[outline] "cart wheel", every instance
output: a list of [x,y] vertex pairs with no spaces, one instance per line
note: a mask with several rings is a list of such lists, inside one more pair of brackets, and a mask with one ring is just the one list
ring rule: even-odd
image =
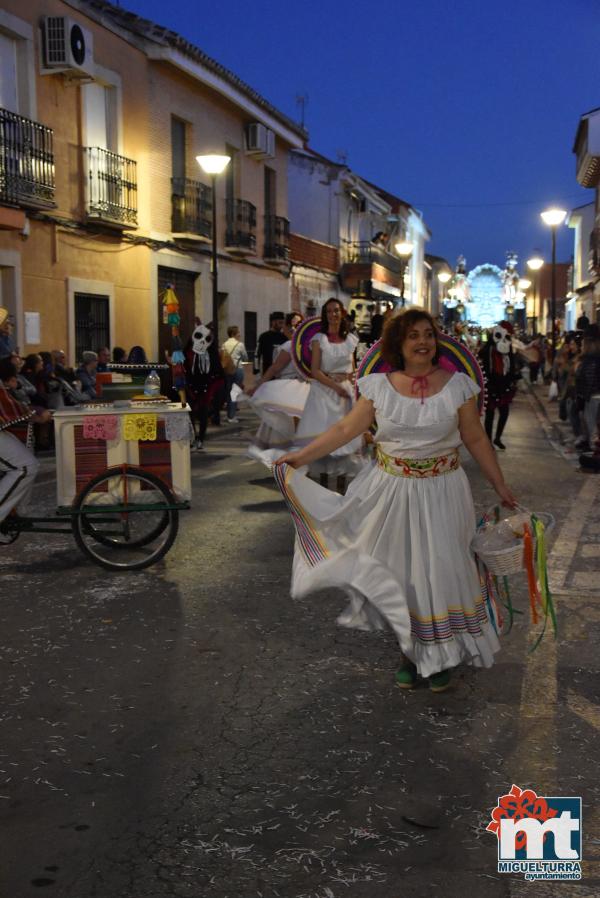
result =
[[20,534],[20,530],[3,530],[0,524],[0,546],[7,546],[13,544],[18,538]]
[[179,518],[177,509],[171,508],[176,499],[164,482],[154,475],[139,468],[126,466],[107,470],[90,481],[74,502],[73,531],[78,547],[96,563],[111,570],[139,570],[152,565],[168,552],[177,534]]

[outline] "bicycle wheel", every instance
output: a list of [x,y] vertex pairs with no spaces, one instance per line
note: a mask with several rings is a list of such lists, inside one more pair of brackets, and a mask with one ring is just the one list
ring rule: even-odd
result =
[[74,505],[73,534],[80,549],[96,563],[110,570],[140,570],[154,564],[168,552],[177,534],[179,519],[178,510],[171,507],[175,502],[174,496],[164,482],[154,475],[139,468],[126,466],[109,469],[93,478],[78,497]]

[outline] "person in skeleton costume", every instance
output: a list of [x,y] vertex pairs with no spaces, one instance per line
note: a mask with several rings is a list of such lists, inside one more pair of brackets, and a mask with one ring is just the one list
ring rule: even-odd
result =
[[[224,373],[212,330],[199,322],[186,346],[185,357],[186,385],[188,400],[191,410],[192,423],[195,433],[195,449],[202,449],[210,415],[218,416],[219,403],[223,396],[224,384]],[[199,426],[196,432],[196,420]]]
[[[487,403],[485,417],[485,429],[489,438],[498,449],[506,449],[501,439],[509,415],[510,405],[515,395],[518,376],[512,343],[513,327],[509,322],[503,321],[496,325],[490,332],[489,340],[483,346],[479,355],[480,361],[487,380]],[[493,423],[496,409],[498,412],[498,420],[496,428],[495,438],[493,438]]]

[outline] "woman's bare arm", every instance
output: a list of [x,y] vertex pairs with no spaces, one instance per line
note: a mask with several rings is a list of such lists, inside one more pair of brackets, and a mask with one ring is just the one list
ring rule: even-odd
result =
[[276,359],[262,377],[259,385],[246,391],[249,395],[253,395],[253,394],[259,386],[277,377],[291,361],[291,355],[286,351],[280,351]]
[[502,500],[505,505],[513,508],[518,502],[506,484],[494,450],[481,423],[477,406],[477,399],[473,397],[459,408],[459,428],[462,442],[481,468],[482,472]]
[[361,397],[350,413],[300,451],[287,454],[277,460],[277,464],[286,463],[296,468],[303,466],[327,455],[351,441],[369,429],[375,417],[373,404],[371,400]]

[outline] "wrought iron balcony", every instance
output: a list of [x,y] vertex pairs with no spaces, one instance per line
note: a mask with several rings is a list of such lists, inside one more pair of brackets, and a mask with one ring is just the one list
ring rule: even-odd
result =
[[267,215],[265,218],[265,234],[264,257],[266,261],[284,262],[288,261],[290,252],[289,245],[289,221],[285,218],[278,216]]
[[395,256],[382,247],[375,244],[370,241],[359,241],[346,244],[344,255],[344,264],[377,264],[396,274],[401,274],[403,264],[402,259]]
[[226,217],[227,221],[225,246],[229,251],[251,254],[256,252],[256,207],[250,202],[239,199],[226,200]]
[[0,202],[12,205],[39,208],[54,207],[55,183],[55,171],[53,151],[53,130],[7,110],[0,108]]
[[213,213],[211,188],[203,183],[184,178],[172,178],[172,231],[176,233],[194,235],[210,240],[212,235],[212,219]]
[[85,151],[88,170],[87,195],[87,217],[114,226],[125,228],[137,226],[137,165],[135,161],[98,147],[86,147]]
[[596,227],[590,232],[588,259],[588,272],[590,276],[597,277],[600,275],[600,227]]

